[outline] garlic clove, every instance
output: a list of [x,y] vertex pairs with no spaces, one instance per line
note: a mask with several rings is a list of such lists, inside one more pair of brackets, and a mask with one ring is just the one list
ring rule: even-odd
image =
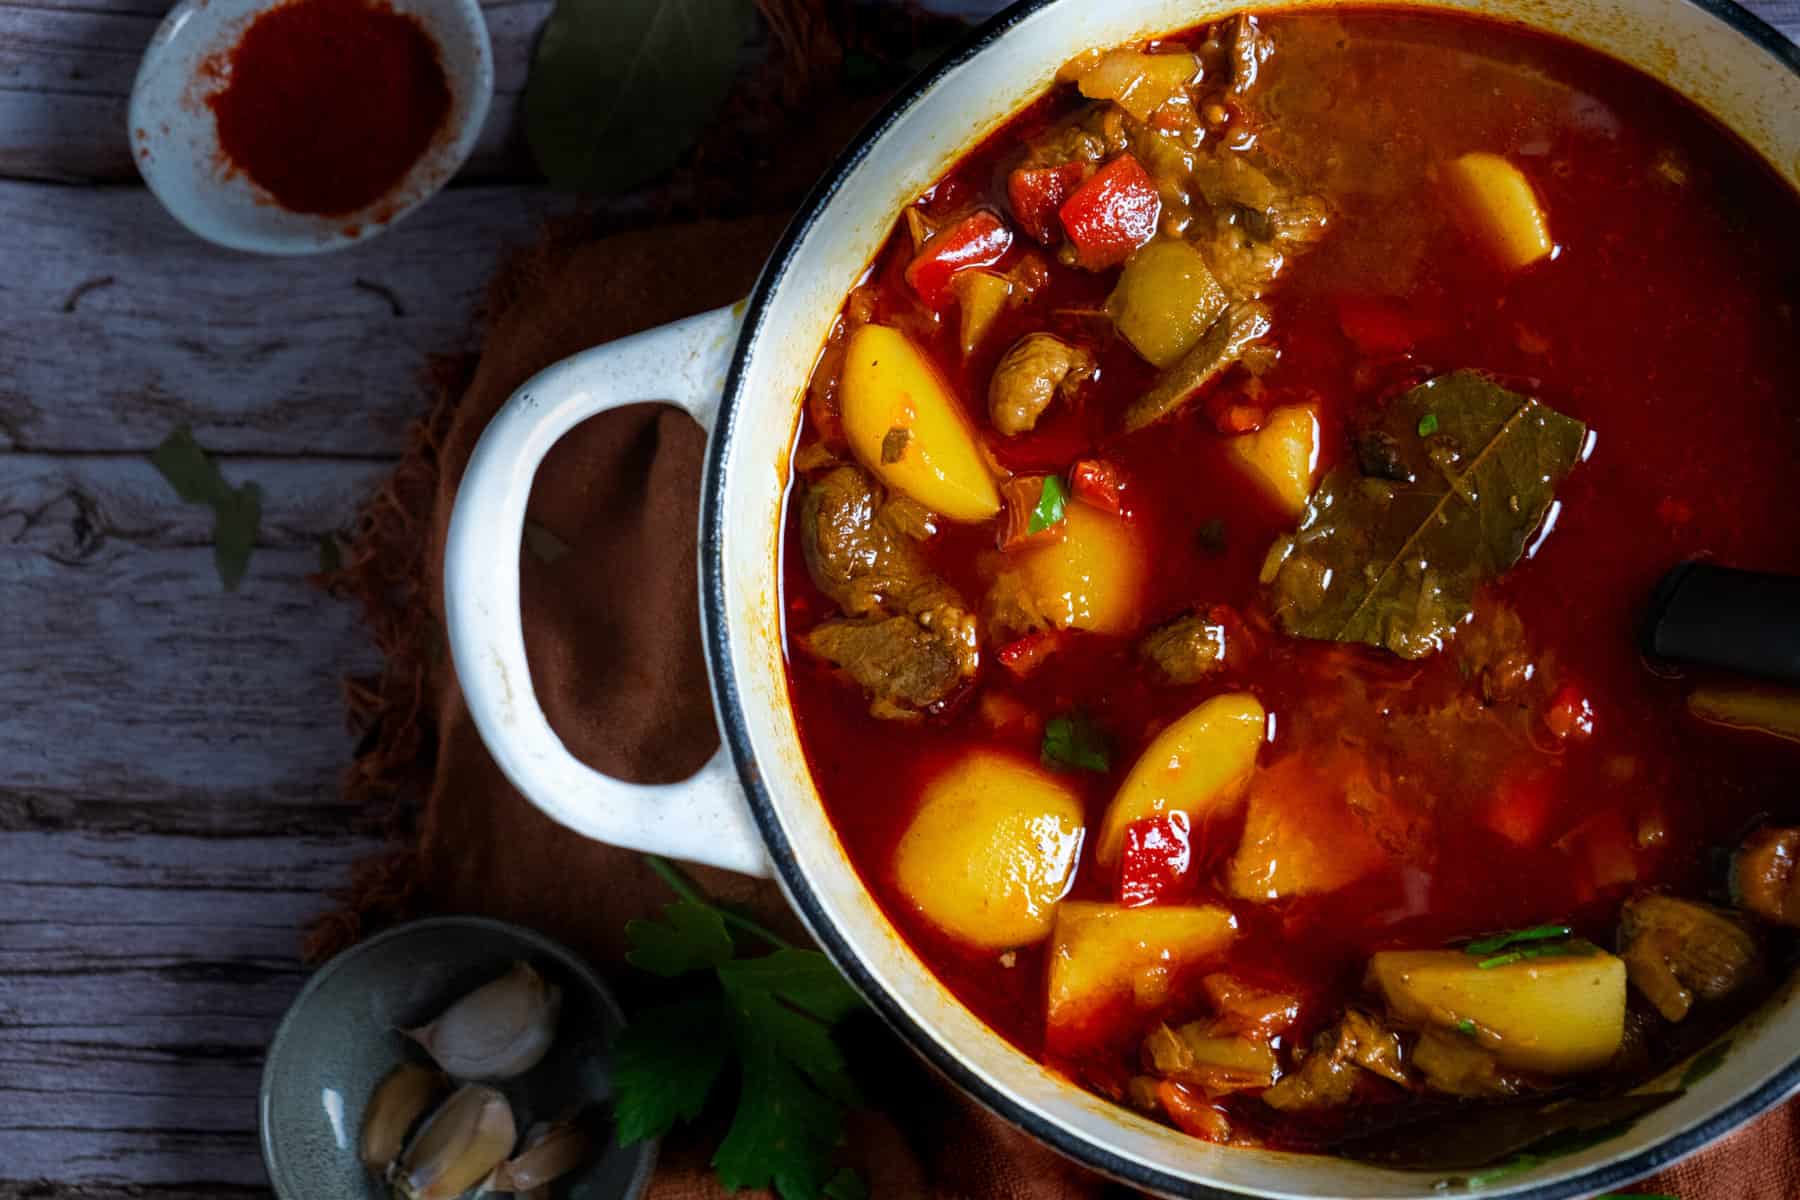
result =
[[393,1186],[402,1200],[452,1200],[483,1181],[511,1154],[518,1136],[512,1110],[505,1097],[492,1088],[473,1084],[462,1087],[427,1121],[402,1158]]
[[520,1152],[499,1167],[491,1183],[491,1189],[498,1192],[527,1193],[535,1191],[585,1164],[592,1152],[592,1140],[587,1131],[575,1120],[565,1120],[550,1125],[534,1127]]
[[375,1089],[366,1105],[359,1145],[359,1156],[364,1165],[377,1175],[386,1175],[400,1155],[408,1132],[447,1089],[447,1080],[437,1071],[412,1063],[403,1063],[393,1069]]
[[400,1031],[417,1041],[445,1072],[457,1078],[486,1081],[511,1079],[533,1068],[544,1056],[554,1039],[562,991],[524,962],[516,963],[507,974],[464,996],[425,1027]]

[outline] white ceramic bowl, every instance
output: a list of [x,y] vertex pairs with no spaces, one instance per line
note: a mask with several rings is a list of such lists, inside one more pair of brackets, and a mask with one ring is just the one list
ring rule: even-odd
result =
[[230,49],[255,17],[277,6],[280,0],[183,0],[170,11],[153,36],[133,85],[126,130],[140,174],[168,211],[189,230],[222,246],[268,254],[305,254],[345,247],[389,228],[443,186],[465,162],[481,131],[493,92],[494,68],[488,29],[477,0],[389,0],[394,10],[415,16],[436,43],[451,93],[451,108],[435,140],[396,188],[360,211],[329,216],[297,213],[281,208],[239,171],[227,171],[220,153],[216,126],[201,71],[207,58]]
[[[807,377],[845,294],[874,256],[901,209],[969,147],[1050,83],[1058,66],[1078,51],[1195,25],[1243,6],[1226,0],[1024,0],[990,22],[911,86],[872,123],[819,184],[778,246],[748,301],[578,355],[528,381],[490,425],[471,459],[453,512],[446,557],[448,634],[463,691],[490,752],[520,790],[554,819],[601,840],[777,877],[821,944],[895,1029],[951,1080],[1008,1120],[1084,1164],[1164,1196],[1339,1200],[1428,1200],[1442,1195],[1440,1175],[1380,1168],[1331,1158],[1212,1146],[1096,1097],[1015,1049],[965,1009],[910,950],[860,882],[821,806],[802,753],[784,677],[778,559],[788,460]],[[655,398],[681,405],[711,432],[701,506],[700,609],[724,750],[688,782],[652,788],[613,781],[577,762],[553,735],[531,689],[519,614],[518,548],[533,473],[556,440],[581,420],[612,407]],[[1687,95],[1744,138],[1791,185],[1800,186],[1800,50],[1729,0],[1410,0],[1412,6],[1489,13],[1562,35],[1637,66]],[[1591,1194],[1642,1176],[1738,1126],[1800,1086],[1800,1004],[1793,981],[1735,1030],[1719,1067],[1619,1137],[1509,1177],[1481,1195],[1548,1200]]]

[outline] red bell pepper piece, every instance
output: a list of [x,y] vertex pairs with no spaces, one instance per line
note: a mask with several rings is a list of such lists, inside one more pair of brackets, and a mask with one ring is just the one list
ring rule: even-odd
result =
[[1007,187],[1009,202],[1014,218],[1028,235],[1043,244],[1052,246],[1059,238],[1057,211],[1081,183],[1087,167],[1078,161],[1052,167],[1018,168],[1010,173]]
[[1231,1135],[1230,1120],[1221,1106],[1216,1105],[1197,1095],[1182,1084],[1167,1080],[1157,1082],[1155,1089],[1156,1098],[1173,1124],[1183,1132],[1198,1139],[1221,1144],[1229,1143]]
[[1152,904],[1184,883],[1191,860],[1190,825],[1186,812],[1174,811],[1134,821],[1126,827],[1120,861],[1117,902],[1123,907],[1134,907]]
[[1594,733],[1594,711],[1591,703],[1577,685],[1565,683],[1553,696],[1545,715],[1546,725],[1552,735],[1562,740],[1584,740]]
[[939,231],[926,241],[906,268],[905,278],[927,305],[935,310],[945,307],[952,298],[951,281],[962,270],[993,266],[1004,256],[1012,242],[1012,232],[1002,220],[991,211],[980,210]]
[[1055,631],[1043,631],[1026,635],[999,648],[996,652],[997,661],[1015,675],[1022,678],[1028,675],[1058,648],[1058,639]]
[[1126,486],[1125,478],[1116,466],[1103,460],[1087,459],[1076,462],[1070,472],[1071,489],[1076,499],[1116,516],[1123,515],[1123,492]]
[[1395,306],[1378,299],[1361,299],[1343,298],[1338,303],[1340,329],[1362,355],[1383,357],[1406,353],[1414,347],[1414,333],[1405,315]]
[[1361,355],[1368,358],[1393,358],[1411,353],[1419,341],[1441,335],[1445,327],[1441,319],[1412,313],[1393,301],[1375,297],[1343,297],[1338,302],[1339,327]]
[[1075,249],[1077,264],[1085,269],[1098,270],[1121,264],[1132,252],[1155,235],[1162,205],[1155,184],[1139,163],[1130,154],[1120,154],[1102,167],[1070,196],[1058,211],[1064,230]]
[[1482,824],[1516,846],[1526,848],[1542,845],[1549,819],[1549,794],[1543,782],[1535,778],[1510,777],[1502,780],[1496,792],[1480,811],[1479,819]]

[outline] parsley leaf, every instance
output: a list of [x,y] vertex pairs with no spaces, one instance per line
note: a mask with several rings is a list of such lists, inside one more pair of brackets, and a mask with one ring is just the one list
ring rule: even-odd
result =
[[213,509],[215,519],[213,533],[215,566],[225,590],[235,591],[246,572],[260,524],[262,494],[259,485],[253,482],[234,489],[224,478],[213,461],[195,441],[185,425],[169,435],[150,456],[151,462],[185,503],[205,505]]
[[1480,1036],[1476,1022],[1469,1018],[1464,1018],[1456,1022],[1455,1027],[1459,1033],[1472,1038]]
[[1044,478],[1038,502],[1029,520],[1027,528],[1028,534],[1037,534],[1052,527],[1064,519],[1068,496],[1067,490],[1060,477],[1050,474]]
[[823,1193],[825,1200],[868,1200],[868,1189],[861,1176],[855,1170],[846,1167],[839,1170],[827,1185]]
[[1464,952],[1473,955],[1490,955],[1497,951],[1516,944],[1534,941],[1568,938],[1572,932],[1571,926],[1562,924],[1548,924],[1504,932],[1474,941],[1464,947]]
[[1584,939],[1577,938],[1564,941],[1538,941],[1516,946],[1508,951],[1482,960],[1476,964],[1478,969],[1487,970],[1526,960],[1547,957],[1584,956],[1600,953],[1599,947]]
[[[784,1200],[856,1200],[866,1194],[854,1172],[834,1170],[833,1155],[841,1138],[845,1108],[860,1103],[849,1066],[833,1035],[839,1023],[862,1008],[862,1001],[822,953],[795,948],[742,913],[705,899],[674,866],[653,856],[648,862],[681,897],[664,908],[662,919],[629,922],[630,963],[666,978],[681,978],[684,991],[678,1000],[638,1015],[615,1043],[616,1121],[621,1144],[659,1135],[699,1114],[735,1058],[739,1093],[732,1122],[712,1161],[719,1180],[727,1189],[773,1187]],[[735,931],[774,948],[760,957],[736,958]]]
[[1718,1069],[1732,1045],[1732,1040],[1728,1038],[1720,1041],[1703,1051],[1694,1058],[1682,1076],[1679,1086],[1684,1089],[1691,1087],[1709,1076]]
[[827,958],[817,952],[783,949],[761,958],[736,960],[719,965],[719,975],[728,990],[767,990],[787,1003],[820,1021],[833,1024],[861,1008],[862,1001]]
[[1420,437],[1428,437],[1436,433],[1439,427],[1438,417],[1435,412],[1427,412],[1418,420],[1417,430]]
[[725,1063],[730,1050],[722,992],[708,986],[689,992],[666,1006],[645,1011],[627,1025],[613,1046],[612,1080],[616,1092],[614,1114],[618,1143],[623,1146],[664,1135],[677,1121],[693,1120],[700,1113]]
[[710,967],[716,967],[730,959],[734,950],[731,938],[718,911],[704,903],[683,899],[665,906],[662,922],[636,919],[627,923],[625,932],[633,947],[626,957],[633,966],[667,978]]
[[1046,722],[1041,747],[1042,762],[1050,766],[1065,769],[1082,769],[1103,773],[1110,771],[1110,748],[1103,733],[1078,712],[1054,717]]

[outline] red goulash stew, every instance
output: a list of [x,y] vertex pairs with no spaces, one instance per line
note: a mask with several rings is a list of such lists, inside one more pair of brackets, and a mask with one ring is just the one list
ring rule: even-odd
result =
[[1003,1036],[1085,1086],[1206,1140],[1425,1161],[1424,1122],[1516,1111],[1457,1152],[1477,1162],[1559,1130],[1629,1117],[1656,1101],[1620,1096],[1715,1039],[1784,973],[1800,908],[1800,746],[1800,708],[1767,699],[1739,730],[1731,682],[1651,670],[1635,650],[1634,621],[1660,574],[1695,555],[1761,570],[1799,572],[1800,203],[1746,148],[1660,84],[1577,46],[1485,20],[1380,9],[1238,18],[1140,46],[1093,51],[906,209],[863,282],[851,292],[804,398],[783,556],[791,698],[814,777],[845,847],[884,910],[948,988]]

